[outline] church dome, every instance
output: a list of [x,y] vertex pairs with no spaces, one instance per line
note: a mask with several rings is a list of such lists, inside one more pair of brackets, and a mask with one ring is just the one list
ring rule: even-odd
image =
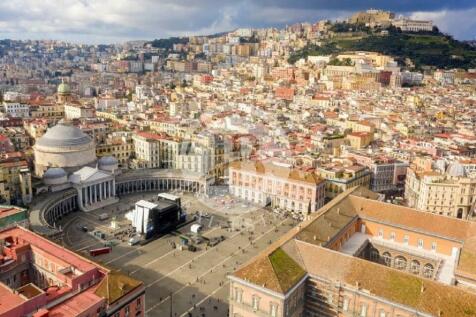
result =
[[66,172],[61,168],[49,168],[45,173],[43,176],[45,178],[53,179],[65,177],[66,176]]
[[102,166],[110,165],[114,165],[118,164],[118,160],[115,157],[111,156],[106,156],[99,159],[99,165]]
[[37,146],[46,147],[71,147],[85,145],[91,143],[92,139],[87,135],[83,133],[80,129],[69,124],[63,122],[59,122],[56,126],[48,129],[47,131],[36,143]]
[[46,185],[54,185],[63,184],[67,182],[67,175],[64,169],[60,168],[50,167],[43,175],[43,180]]
[[68,174],[87,165],[92,166],[96,164],[95,143],[92,138],[85,134],[78,128],[66,122],[60,121],[56,126],[49,128],[43,136],[39,138],[33,147],[35,158],[35,174],[40,177],[50,168],[54,168],[59,167],[64,169]]
[[67,95],[71,93],[71,89],[69,85],[66,83],[62,83],[58,86],[57,91],[57,93],[61,95]]
[[118,161],[115,157],[111,156],[106,156],[99,159],[98,164],[99,169],[111,172],[118,169]]

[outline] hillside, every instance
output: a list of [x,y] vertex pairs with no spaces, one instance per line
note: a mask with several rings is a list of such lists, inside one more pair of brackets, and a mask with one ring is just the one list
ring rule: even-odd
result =
[[462,68],[467,69],[476,67],[476,48],[462,42],[455,40],[450,36],[442,34],[438,32],[416,33],[404,33],[393,30],[389,30],[388,36],[366,30],[359,30],[359,33],[355,32],[338,33],[333,37],[325,42],[323,46],[311,45],[293,53],[289,59],[289,63],[294,63],[301,58],[314,55],[325,55],[334,54],[346,51],[373,51],[394,56],[402,66],[408,57],[411,60],[417,69],[423,66],[431,66],[439,68]]

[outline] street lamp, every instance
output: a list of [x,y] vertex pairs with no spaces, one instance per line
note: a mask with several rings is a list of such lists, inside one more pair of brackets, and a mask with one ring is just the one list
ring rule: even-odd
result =
[[173,307],[173,303],[172,298],[173,294],[171,291],[170,296],[170,317],[173,317],[173,313],[172,311]]

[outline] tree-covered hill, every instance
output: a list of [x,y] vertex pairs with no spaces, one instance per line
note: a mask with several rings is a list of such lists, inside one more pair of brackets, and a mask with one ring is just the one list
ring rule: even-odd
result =
[[466,43],[458,41],[447,35],[438,32],[412,33],[403,33],[393,29],[386,30],[386,33],[358,29],[360,36],[346,36],[339,36],[339,32],[320,46],[314,45],[307,46],[301,50],[294,52],[289,59],[289,63],[294,63],[301,58],[314,55],[324,55],[335,54],[346,51],[372,51],[394,56],[403,66],[407,57],[411,60],[417,69],[423,66],[431,66],[439,68],[476,68],[476,48]]

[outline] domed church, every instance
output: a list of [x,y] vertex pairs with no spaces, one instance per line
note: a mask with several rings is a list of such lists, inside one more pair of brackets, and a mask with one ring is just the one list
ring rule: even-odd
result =
[[36,144],[33,146],[35,159],[35,175],[41,178],[49,167],[64,169],[68,174],[76,171],[85,166],[96,166],[95,142],[78,128],[67,122],[62,120],[56,126],[49,128],[45,134],[37,140]]
[[57,101],[59,104],[63,104],[71,101],[72,99],[71,89],[68,83],[63,82],[58,86],[57,91]]

